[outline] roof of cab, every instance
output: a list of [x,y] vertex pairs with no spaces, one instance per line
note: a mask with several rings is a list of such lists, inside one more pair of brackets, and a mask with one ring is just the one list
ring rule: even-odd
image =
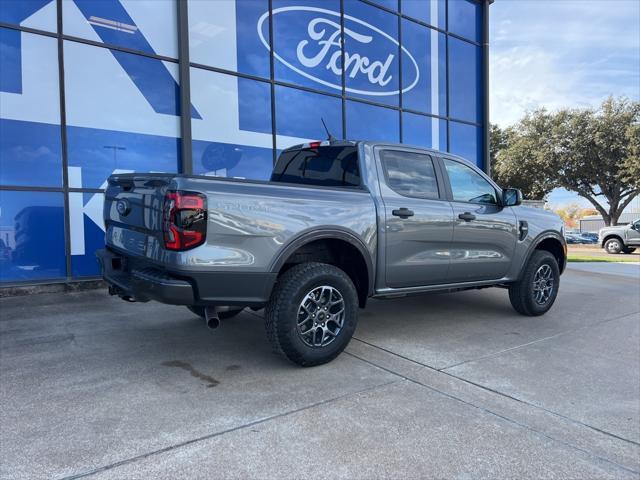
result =
[[331,146],[336,147],[345,146],[354,146],[361,145],[373,147],[380,146],[416,150],[438,156],[446,156],[450,158],[460,160],[473,165],[473,163],[466,159],[457,155],[448,152],[416,145],[398,143],[396,142],[373,141],[367,140],[335,140],[331,141],[327,140],[321,140],[294,145],[282,150],[284,151],[307,149]]

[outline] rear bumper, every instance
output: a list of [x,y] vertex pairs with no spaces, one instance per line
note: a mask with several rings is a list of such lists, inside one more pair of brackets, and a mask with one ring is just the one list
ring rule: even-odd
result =
[[97,257],[102,269],[103,278],[110,286],[110,292],[123,298],[143,302],[153,300],[169,304],[180,305],[263,306],[267,302],[276,279],[276,273],[263,273],[183,271],[167,271],[141,259],[132,258],[104,248],[96,253]]

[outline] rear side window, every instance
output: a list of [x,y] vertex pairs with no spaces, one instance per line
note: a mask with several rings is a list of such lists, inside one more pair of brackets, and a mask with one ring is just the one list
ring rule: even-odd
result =
[[439,199],[439,194],[435,171],[432,159],[429,155],[407,152],[389,150],[385,150],[380,153],[387,184],[392,189],[398,193],[405,196],[429,199]]
[[288,150],[282,153],[279,157],[271,177],[272,182],[294,183],[299,184],[323,186],[335,186],[358,187],[361,183],[358,161],[357,147],[353,146],[340,146],[340,147],[325,146],[314,149]]

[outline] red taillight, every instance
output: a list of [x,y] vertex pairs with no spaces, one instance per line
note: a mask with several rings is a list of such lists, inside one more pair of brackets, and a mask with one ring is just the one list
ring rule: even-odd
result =
[[321,146],[321,142],[317,141],[315,142],[310,142],[309,147],[312,149],[316,149],[320,147]]
[[205,241],[207,220],[206,209],[206,199],[202,194],[177,191],[171,191],[166,193],[164,202],[163,225],[164,240],[165,248],[171,250],[186,250],[200,245]]

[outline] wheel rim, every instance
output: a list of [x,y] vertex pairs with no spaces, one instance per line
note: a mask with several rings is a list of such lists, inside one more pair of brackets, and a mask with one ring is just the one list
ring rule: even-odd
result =
[[619,249],[619,243],[616,241],[610,241],[608,244],[608,249],[610,252],[614,252]]
[[555,282],[553,271],[547,263],[538,268],[534,276],[533,287],[533,293],[535,302],[539,305],[543,305],[548,302],[552,294]]
[[345,304],[342,294],[336,289],[330,286],[320,286],[313,289],[304,296],[299,306],[297,316],[297,332],[302,341],[310,347],[319,348],[329,345],[336,339],[343,327],[345,315]]

